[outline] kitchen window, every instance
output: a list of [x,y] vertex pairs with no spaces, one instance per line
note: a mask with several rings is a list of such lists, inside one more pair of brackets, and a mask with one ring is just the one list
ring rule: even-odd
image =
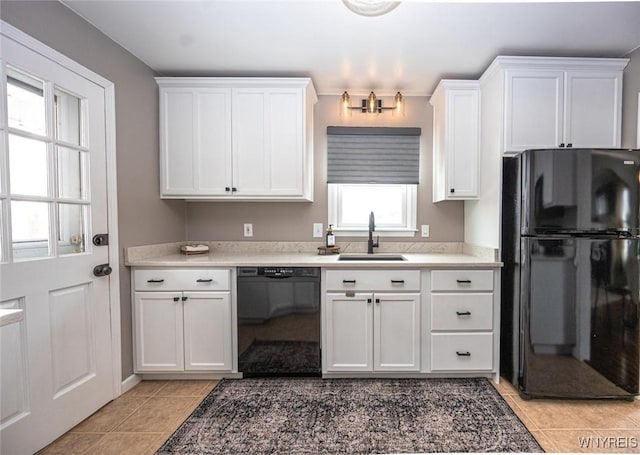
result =
[[373,211],[375,215],[376,235],[398,237],[415,236],[416,228],[417,198],[417,184],[328,184],[328,190],[329,222],[338,236],[368,236],[368,228],[369,214]]
[[328,126],[327,132],[328,223],[332,225],[337,236],[367,236],[370,211],[375,213],[375,231],[378,236],[414,237],[416,230],[417,196],[417,185],[419,181],[420,159],[420,128],[374,127],[342,127]]

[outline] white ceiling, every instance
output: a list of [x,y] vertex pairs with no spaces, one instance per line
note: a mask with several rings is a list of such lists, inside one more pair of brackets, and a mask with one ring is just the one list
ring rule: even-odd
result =
[[234,0],[170,1],[110,1],[64,0],[65,4],[147,64],[160,75],[227,76],[311,76],[319,94],[336,94],[346,90],[357,93],[375,89],[380,95],[400,90],[406,95],[429,95],[440,78],[477,78],[497,55],[524,55],[622,57],[640,45],[640,2],[539,3],[438,3],[419,1],[405,1],[389,14],[378,17],[360,17],[345,7],[341,0],[255,1]]

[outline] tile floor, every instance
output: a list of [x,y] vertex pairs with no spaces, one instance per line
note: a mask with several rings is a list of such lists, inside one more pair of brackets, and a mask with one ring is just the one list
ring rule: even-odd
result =
[[[144,381],[125,394],[108,404],[38,453],[44,455],[101,454],[134,455],[153,454],[210,391],[216,385],[217,381]],[[495,387],[547,452],[640,453],[640,401],[631,402],[615,401],[522,400],[511,385],[503,381]],[[590,441],[590,447],[581,447],[580,439]]]
[[[577,453],[640,453],[640,400],[632,402],[613,400],[524,400],[520,398],[515,388],[505,380],[494,385],[499,392],[537,440],[546,452]],[[590,443],[588,448],[585,442]]]
[[190,414],[217,383],[217,381],[143,381],[131,390],[109,403],[38,453],[45,455],[70,455],[79,454],[102,455],[136,455],[153,454]]

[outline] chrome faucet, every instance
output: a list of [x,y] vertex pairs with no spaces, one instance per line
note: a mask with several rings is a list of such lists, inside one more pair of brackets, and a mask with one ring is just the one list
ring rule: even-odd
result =
[[377,248],[379,245],[379,237],[378,235],[375,244],[373,241],[373,232],[375,229],[375,222],[374,213],[372,210],[369,217],[368,240],[368,245],[367,254],[373,254],[373,248]]

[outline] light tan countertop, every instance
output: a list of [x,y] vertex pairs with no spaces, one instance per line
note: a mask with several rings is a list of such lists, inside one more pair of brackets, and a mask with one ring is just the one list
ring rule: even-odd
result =
[[126,265],[138,267],[216,267],[259,266],[319,267],[334,268],[431,268],[435,267],[444,268],[492,268],[501,267],[503,263],[467,254],[445,254],[439,253],[427,254],[401,253],[407,260],[356,260],[342,261],[338,260],[339,255],[321,255],[303,252],[299,253],[293,252],[282,253],[268,252],[244,253],[213,252],[206,254],[188,256],[176,253],[125,261]]

